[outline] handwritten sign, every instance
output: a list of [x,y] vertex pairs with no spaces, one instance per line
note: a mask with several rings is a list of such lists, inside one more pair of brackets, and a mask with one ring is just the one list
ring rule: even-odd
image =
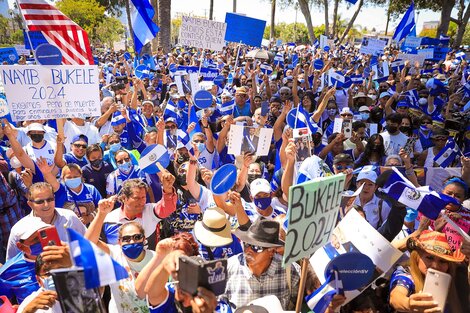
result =
[[65,118],[74,117],[83,118],[93,116],[100,116],[99,83],[98,70],[97,66],[32,66],[0,66],[0,80],[4,85],[10,111],[13,121]]
[[342,174],[318,179],[290,187],[289,192],[288,228],[285,243],[285,251],[283,259],[283,264],[288,265],[304,257],[309,256],[319,248],[327,243],[332,232],[336,224],[342,193],[344,189],[345,176]]
[[378,39],[364,37],[362,41],[360,49],[360,53],[375,55],[382,54],[386,43],[385,41]]
[[179,39],[180,44],[199,48],[220,51],[222,50],[225,44],[224,39],[227,25],[226,23],[191,17],[187,16],[182,16],[182,23],[180,28]]
[[417,50],[417,54],[421,56],[424,56],[425,59],[433,59],[434,55],[434,48],[425,48],[427,49],[423,49]]

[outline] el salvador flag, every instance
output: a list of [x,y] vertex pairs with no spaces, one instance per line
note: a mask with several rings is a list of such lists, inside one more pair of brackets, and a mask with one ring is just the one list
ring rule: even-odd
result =
[[133,32],[135,47],[136,52],[139,53],[144,45],[151,41],[155,37],[159,30],[159,28],[152,20],[155,13],[153,8],[148,0],[132,0],[129,2],[131,11],[131,20]]
[[438,217],[442,209],[444,209],[447,204],[454,204],[460,207],[460,205],[455,198],[442,194],[440,194],[433,190],[428,186],[416,187],[407,179],[393,166],[393,173],[391,173],[381,190],[382,191],[390,196],[394,199],[406,206],[419,211],[427,217],[434,220]]
[[184,131],[180,129],[178,129],[177,132],[178,137],[178,141],[185,147],[186,147],[189,152],[193,155],[194,155],[194,151],[192,147],[189,135]]
[[220,112],[222,116],[228,115],[232,115],[233,113],[234,108],[235,104],[234,100],[231,100],[227,102],[221,104],[219,111]]
[[351,75],[350,78],[352,83],[355,84],[362,84],[364,80],[362,76],[363,75]]
[[341,279],[335,279],[335,274],[330,274],[324,284],[323,284],[311,294],[305,297],[308,306],[313,312],[318,313],[324,313],[327,309],[333,298],[336,294],[340,294],[344,293]]
[[279,65],[280,67],[284,67],[284,57],[283,53],[280,52],[276,54],[274,58],[274,63],[275,65]]
[[440,167],[445,168],[450,166],[458,155],[461,153],[459,147],[451,137],[443,148],[434,158],[434,162],[436,162]]
[[118,263],[102,250],[71,228],[67,228],[70,241],[70,248],[75,266],[84,268],[85,280],[85,285],[87,289],[99,287],[111,284],[117,281],[128,278],[128,274],[125,268]]
[[409,35],[414,30],[415,32],[416,25],[415,21],[414,2],[412,2],[396,29],[392,39],[398,42],[400,41]]
[[177,120],[179,119],[179,115],[175,104],[171,99],[167,102],[164,113],[164,118],[165,120],[168,118],[174,118]]

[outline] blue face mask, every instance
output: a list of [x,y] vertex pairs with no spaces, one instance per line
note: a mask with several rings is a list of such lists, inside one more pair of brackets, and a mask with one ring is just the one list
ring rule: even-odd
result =
[[82,178],[80,177],[76,177],[78,178],[66,179],[65,182],[66,186],[69,188],[73,189],[79,187],[82,183]]
[[132,164],[131,162],[125,162],[125,163],[118,165],[119,170],[125,173],[127,173],[131,170]]
[[264,210],[268,208],[270,206],[271,202],[272,199],[269,197],[265,197],[267,198],[256,198],[254,199],[254,203],[260,210]]
[[333,116],[336,115],[337,110],[335,109],[328,109],[327,111],[329,116]]
[[367,120],[369,117],[369,113],[360,113],[361,119],[363,120]]
[[197,143],[197,148],[199,152],[199,153],[203,153],[206,149],[205,143]]
[[128,244],[122,246],[122,250],[125,256],[131,259],[135,259],[141,254],[144,249],[144,243],[142,242],[138,243],[134,243]]
[[52,277],[47,277],[42,280],[42,281],[44,289],[49,290],[56,291],[55,284]]
[[114,153],[114,152],[118,151],[121,147],[121,143],[114,143],[116,144],[112,144],[109,146],[109,150]]
[[34,256],[38,256],[39,254],[43,252],[43,249],[40,242],[37,243],[30,246],[30,254]]

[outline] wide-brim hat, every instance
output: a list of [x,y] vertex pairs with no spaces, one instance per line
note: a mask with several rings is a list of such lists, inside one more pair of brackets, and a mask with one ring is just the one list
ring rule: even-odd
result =
[[410,238],[407,244],[408,248],[412,250],[416,250],[417,249],[422,250],[428,253],[450,262],[461,262],[465,259],[465,255],[459,250],[452,251],[448,242],[445,234],[437,231],[424,230],[417,238]]
[[284,246],[284,241],[279,239],[279,232],[280,226],[278,222],[262,218],[258,218],[249,228],[246,232],[239,229],[236,229],[234,233],[238,238],[244,242],[249,244],[267,248]]
[[197,240],[204,245],[210,247],[219,247],[228,245],[232,243],[233,239],[232,239],[230,223],[226,217],[225,212],[221,209],[217,207],[213,207],[205,210],[201,221],[197,221],[194,226],[194,234]]

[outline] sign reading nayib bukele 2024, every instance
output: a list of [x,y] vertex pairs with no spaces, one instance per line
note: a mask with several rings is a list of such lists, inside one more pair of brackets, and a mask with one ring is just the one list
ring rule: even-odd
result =
[[98,66],[43,66],[31,65],[29,66],[0,66],[0,79],[4,86],[10,112],[13,121],[21,121],[41,119],[50,119],[75,117],[82,118],[100,115],[99,84]]

